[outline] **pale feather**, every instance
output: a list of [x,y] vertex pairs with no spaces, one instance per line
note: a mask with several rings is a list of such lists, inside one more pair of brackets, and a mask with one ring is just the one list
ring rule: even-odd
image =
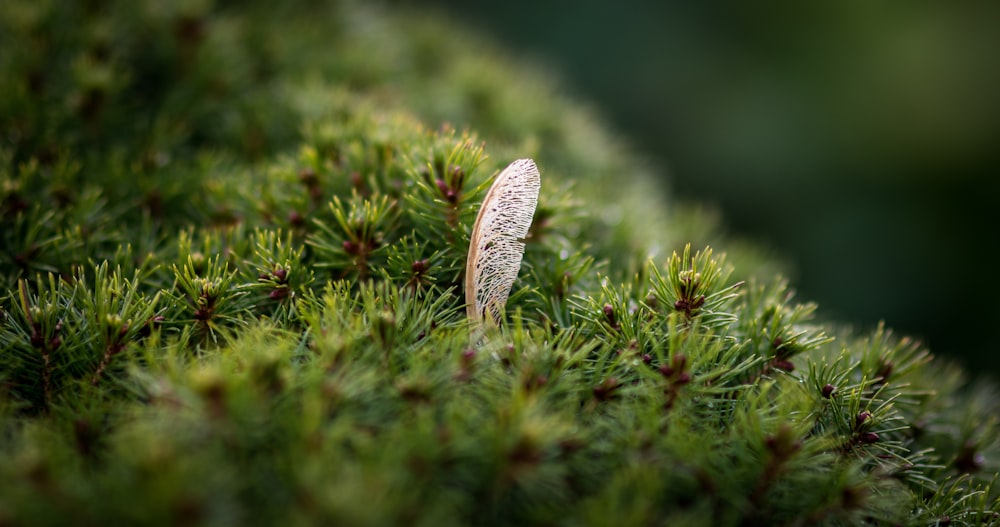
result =
[[467,313],[470,319],[481,321],[488,310],[491,321],[499,324],[511,289],[519,271],[525,246],[522,241],[528,234],[537,204],[540,185],[540,174],[532,159],[521,159],[513,162],[498,175],[483,201],[471,234],[469,254],[466,271],[466,293]]

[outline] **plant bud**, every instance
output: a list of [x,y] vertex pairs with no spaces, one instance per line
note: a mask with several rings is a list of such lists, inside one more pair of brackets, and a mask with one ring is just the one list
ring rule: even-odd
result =
[[862,411],[856,416],[855,423],[855,428],[859,428],[871,417],[871,413],[867,411]]
[[678,353],[673,356],[671,360],[671,365],[675,371],[683,371],[686,366],[686,355],[680,354]]
[[876,374],[879,380],[884,381],[888,380],[892,373],[894,369],[894,364],[888,361],[882,361],[879,368],[878,372]]
[[465,173],[461,166],[457,165],[452,165],[450,168],[450,173],[452,177],[452,181],[456,187],[460,187],[464,183]]
[[273,290],[268,294],[269,298],[276,300],[280,300],[289,296],[289,289],[286,287],[281,287]]
[[658,302],[657,298],[653,293],[649,293],[644,300],[644,303],[651,309],[656,310],[658,306]]
[[606,401],[612,398],[615,392],[620,386],[619,382],[615,377],[610,377],[597,386],[592,389],[594,397],[600,401]]
[[304,185],[308,186],[312,186],[318,183],[318,177],[315,171],[312,168],[308,167],[303,169],[299,172],[299,179]]
[[786,359],[774,359],[771,364],[774,368],[780,370],[788,372],[794,371],[795,367],[794,363]]
[[859,438],[860,441],[865,444],[871,444],[877,442],[879,439],[879,435],[874,432],[867,432],[860,435]]
[[462,365],[466,367],[471,364],[476,354],[475,348],[468,348],[462,352],[460,356]]

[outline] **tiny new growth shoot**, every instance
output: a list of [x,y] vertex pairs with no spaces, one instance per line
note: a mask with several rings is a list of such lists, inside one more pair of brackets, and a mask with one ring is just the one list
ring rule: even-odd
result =
[[540,185],[540,174],[532,159],[521,159],[513,162],[498,175],[483,201],[471,234],[465,281],[467,313],[470,320],[482,321],[485,316],[495,325],[500,323],[508,296],[518,273],[524,252],[525,245],[521,240],[527,236],[537,204]]

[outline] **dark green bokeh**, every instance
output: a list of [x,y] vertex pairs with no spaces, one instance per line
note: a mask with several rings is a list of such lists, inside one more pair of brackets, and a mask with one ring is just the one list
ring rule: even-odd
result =
[[1000,371],[996,345],[983,337],[1000,319],[1000,288],[991,268],[1000,256],[994,208],[1000,193],[997,147],[1000,125],[1000,6],[996,2],[696,3],[642,1],[615,3],[593,1],[543,4],[521,0],[484,4],[438,0],[454,16],[555,70],[575,94],[591,99],[628,137],[669,170],[670,186],[682,198],[718,204],[731,230],[769,243],[795,263],[795,284],[802,297],[818,301],[827,316],[868,328],[879,320],[924,339],[935,352],[959,358],[975,371]]

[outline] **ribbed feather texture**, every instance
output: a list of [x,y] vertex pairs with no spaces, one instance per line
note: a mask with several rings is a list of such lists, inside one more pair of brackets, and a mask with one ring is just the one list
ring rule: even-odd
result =
[[540,174],[532,159],[520,159],[513,162],[498,175],[483,201],[472,232],[466,271],[466,297],[468,318],[481,321],[488,313],[491,321],[496,324],[500,323],[509,294],[520,268],[525,245],[521,240],[527,236],[537,204],[540,187]]

